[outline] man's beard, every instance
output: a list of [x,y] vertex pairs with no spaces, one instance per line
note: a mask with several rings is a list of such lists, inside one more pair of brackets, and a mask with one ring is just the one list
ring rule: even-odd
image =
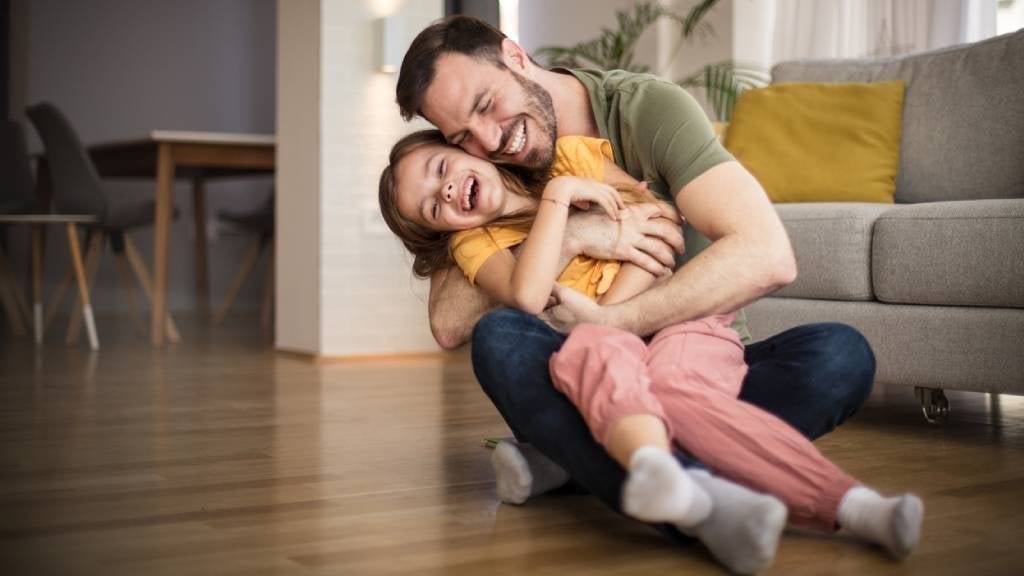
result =
[[[547,136],[547,147],[533,146],[521,162],[516,162],[520,167],[530,171],[547,171],[553,162],[555,143],[557,137],[556,120],[552,99],[549,92],[538,83],[516,73],[510,69],[510,72],[522,88],[527,98],[526,108],[538,121],[538,125],[546,134],[530,134],[531,144],[534,138]],[[491,155],[491,161],[502,163],[508,163],[502,156],[512,136],[512,130],[517,123],[513,123],[508,130],[503,133],[500,145],[497,152]]]

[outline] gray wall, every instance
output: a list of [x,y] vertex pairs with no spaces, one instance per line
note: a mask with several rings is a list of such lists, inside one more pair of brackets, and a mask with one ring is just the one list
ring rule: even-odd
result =
[[[75,125],[84,143],[136,137],[154,129],[273,133],[275,129],[275,66],[276,4],[274,0],[30,0],[12,0],[12,38],[12,112],[24,110],[24,105],[47,99],[62,109]],[[190,187],[182,181],[176,187],[175,202],[182,214],[173,226],[169,304],[173,310],[192,310],[194,301],[193,242],[194,235]],[[212,221],[218,208],[243,209],[256,206],[270,193],[272,177],[209,183],[207,189],[208,213]],[[212,299],[215,306],[224,294],[250,239],[246,236],[216,234],[209,245]],[[98,311],[125,310],[112,259],[106,257],[98,275],[94,303]],[[46,267],[50,287],[62,276],[66,266],[66,243],[55,229],[50,235]],[[154,181],[111,182],[112,193],[153,197]],[[252,277],[236,303],[242,308],[257,306],[261,282]],[[143,229],[132,235],[149,262],[151,258],[151,228]],[[31,148],[37,151],[41,146],[29,127]],[[25,239],[18,237],[14,249],[23,254],[19,246]],[[254,274],[262,273],[262,262]]]

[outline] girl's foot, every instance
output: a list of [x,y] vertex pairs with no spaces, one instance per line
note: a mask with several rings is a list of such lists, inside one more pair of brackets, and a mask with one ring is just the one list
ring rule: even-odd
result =
[[873,490],[859,486],[848,491],[841,500],[838,515],[839,525],[856,535],[883,546],[897,559],[902,559],[909,555],[919,542],[924,507],[921,499],[912,494],[906,494],[899,497],[885,498]]
[[710,496],[712,503],[712,514],[694,528],[678,526],[682,532],[698,538],[709,550],[715,558],[734,574],[752,574],[768,568],[773,562],[779,541],[787,521],[787,507],[775,497],[758,493],[724,479],[716,477],[703,470],[690,470],[690,475]]
[[631,457],[628,475],[623,488],[622,506],[625,513],[635,518],[651,522],[668,522],[683,526],[695,526],[709,516],[712,506],[709,496],[689,475],[676,459],[669,452],[653,446],[645,446],[636,450]]

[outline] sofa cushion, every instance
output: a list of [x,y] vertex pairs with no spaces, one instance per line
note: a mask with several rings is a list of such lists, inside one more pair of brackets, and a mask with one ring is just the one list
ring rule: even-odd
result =
[[792,241],[798,267],[797,280],[772,295],[784,297],[864,301],[873,299],[871,275],[871,247],[873,222],[883,213],[892,209],[892,205],[864,203],[797,203],[774,205]]
[[932,203],[895,207],[878,218],[875,224],[872,254],[872,271],[874,292],[880,301],[891,303],[1009,307],[1024,307],[1024,199]]
[[746,91],[737,102],[724,145],[759,181],[773,202],[871,202],[892,203],[898,167],[904,81],[878,83],[825,84],[821,83],[775,85]]
[[800,61],[781,63],[772,69],[773,82],[875,82],[899,79],[907,81],[900,151],[900,168],[896,183],[896,203],[1024,197],[1024,165],[1020,151],[1024,149],[1024,73],[1024,34],[1023,30],[977,43],[901,57],[865,60]]

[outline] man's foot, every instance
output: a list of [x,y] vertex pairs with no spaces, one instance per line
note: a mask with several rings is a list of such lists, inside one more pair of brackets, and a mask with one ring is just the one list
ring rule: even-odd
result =
[[695,526],[711,513],[712,504],[708,495],[689,475],[674,457],[668,452],[652,446],[644,446],[635,451],[631,457],[628,475],[623,487],[622,502],[623,511],[634,518],[651,522],[666,522],[689,527]]
[[678,526],[684,533],[697,537],[722,564],[731,571],[738,574],[752,574],[768,568],[773,562],[780,537],[785,526],[788,512],[786,506],[776,498],[758,493],[724,479],[713,476],[706,471],[697,470],[688,472],[695,482],[705,490],[712,502],[712,510],[710,516],[695,527]]
[[492,462],[497,484],[497,495],[501,501],[512,504],[523,504],[530,498],[560,487],[569,481],[569,475],[559,466],[550,460],[530,445],[510,438],[501,441],[495,448],[492,455]]
[[885,498],[873,490],[859,486],[848,491],[841,500],[838,515],[838,520],[841,527],[856,535],[883,546],[897,559],[902,559],[909,555],[919,542],[924,508],[921,499],[911,493],[899,497]]

